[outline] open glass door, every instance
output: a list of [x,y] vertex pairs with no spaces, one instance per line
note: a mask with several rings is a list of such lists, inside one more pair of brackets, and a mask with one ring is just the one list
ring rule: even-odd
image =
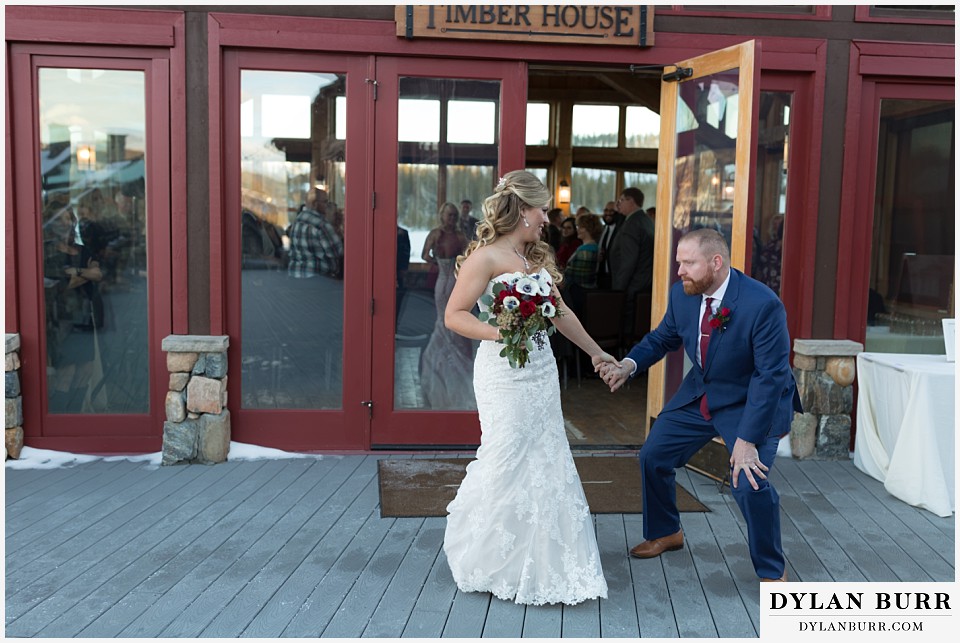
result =
[[[657,206],[651,324],[656,327],[666,311],[669,289],[677,278],[675,264],[676,245],[682,234],[697,228],[712,227],[723,233],[731,247],[731,265],[741,270],[749,264],[752,188],[754,182],[753,141],[756,129],[759,45],[752,41],[677,63],[676,70],[665,74],[661,86],[661,129],[658,161]],[[648,374],[647,432],[669,396],[674,393],[689,366],[681,349],[650,368]]]
[[473,62],[467,67],[456,61],[377,58],[376,148],[374,238],[373,395],[371,401],[371,446],[380,447],[403,445],[435,446],[446,445],[470,446],[479,444],[480,431],[473,388],[473,360],[478,344],[444,328],[443,313],[455,280],[454,263],[473,237],[482,202],[505,172],[525,167],[526,65],[513,62]]

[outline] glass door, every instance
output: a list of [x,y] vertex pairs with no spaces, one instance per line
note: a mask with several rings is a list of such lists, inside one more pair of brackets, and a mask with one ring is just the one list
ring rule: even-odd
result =
[[17,245],[23,251],[18,273],[22,306],[23,386],[38,393],[25,398],[25,421],[33,428],[35,445],[54,438],[59,448],[81,445],[87,449],[155,449],[166,381],[165,363],[153,350],[171,329],[170,282],[170,220],[168,74],[168,61],[141,56],[128,58],[84,57],[82,49],[47,47],[42,55],[14,45],[11,64],[15,85],[25,90],[13,98],[16,127],[11,134],[19,154],[14,174],[17,187]]
[[371,162],[373,85],[367,81],[371,58],[297,54],[266,54],[258,52],[226,52],[224,64],[226,164],[226,282],[231,374],[228,388],[235,440],[294,450],[333,449],[366,449],[369,425],[371,187],[368,166]]
[[[677,280],[675,258],[678,239],[688,231],[703,227],[712,227],[723,233],[731,247],[731,266],[743,270],[750,260],[752,217],[750,206],[755,165],[751,157],[756,151],[752,142],[757,128],[755,90],[758,86],[757,46],[752,41],[676,63],[676,71],[665,74],[661,87],[661,127],[658,163],[657,208],[651,323],[657,324],[666,310],[670,285]],[[689,365],[681,348],[648,370],[648,421],[658,415],[665,401],[677,388]]]
[[375,250],[372,445],[382,448],[397,445],[477,445],[480,433],[473,389],[473,361],[478,342],[467,340],[444,328],[444,307],[455,282],[454,263],[473,236],[483,201],[504,172],[524,168],[526,73],[524,64],[470,62],[469,71],[455,61],[383,59],[377,61]]

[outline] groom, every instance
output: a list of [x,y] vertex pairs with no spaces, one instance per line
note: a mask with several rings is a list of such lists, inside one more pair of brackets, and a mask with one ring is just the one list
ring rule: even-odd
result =
[[697,229],[681,237],[677,249],[678,274],[682,281],[671,287],[667,310],[661,323],[630,351],[619,368],[607,363],[600,368],[604,380],[614,392],[638,371],[643,371],[682,345],[693,364],[674,397],[664,406],[639,454],[644,502],[644,542],[630,550],[632,557],[649,558],[683,547],[683,534],[676,505],[675,471],[718,433],[730,452],[732,493],[747,523],[749,549],[756,572],[762,581],[786,581],[785,562],[781,547],[779,497],[766,475],[773,465],[780,437],[789,431],[794,411],[802,411],[789,361],[790,346],[784,306],[770,289],[730,266],[730,250],[722,235],[711,229]]

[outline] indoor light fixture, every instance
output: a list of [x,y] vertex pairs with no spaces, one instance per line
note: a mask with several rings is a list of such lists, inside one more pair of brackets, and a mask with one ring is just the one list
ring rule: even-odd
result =
[[565,180],[561,180],[559,187],[559,192],[558,196],[560,204],[569,204],[571,197],[571,192],[569,184]]

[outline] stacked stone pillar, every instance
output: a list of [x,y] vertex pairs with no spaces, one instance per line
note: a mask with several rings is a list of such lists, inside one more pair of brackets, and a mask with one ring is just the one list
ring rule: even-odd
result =
[[5,435],[6,457],[14,459],[19,458],[23,445],[24,436],[22,427],[23,423],[22,402],[19,373],[20,365],[19,353],[20,345],[20,334],[6,334],[5,339]]
[[825,340],[797,339],[794,343],[794,356],[793,369],[804,410],[802,414],[795,414],[790,433],[790,443],[793,457],[800,459],[848,459],[851,433],[851,414],[853,407],[853,385],[856,369],[856,355],[863,351],[862,343],[846,340]]
[[230,443],[230,416],[227,408],[227,352],[230,338],[222,336],[170,335],[162,341],[162,348],[167,354],[167,366],[170,374],[168,391],[165,403],[166,417],[163,434],[162,464],[195,463],[213,464],[226,461]]

